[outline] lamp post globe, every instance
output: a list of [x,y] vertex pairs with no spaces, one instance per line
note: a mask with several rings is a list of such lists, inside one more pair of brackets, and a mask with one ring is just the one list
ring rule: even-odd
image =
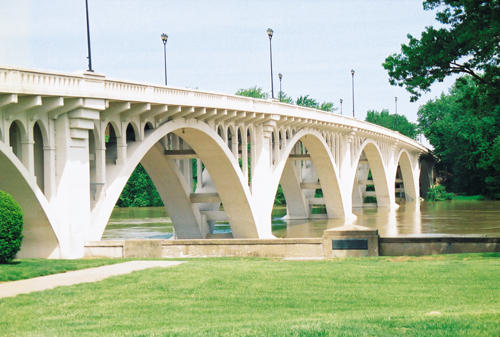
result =
[[272,29],[268,28],[267,31],[268,37],[269,35],[270,51],[270,56],[271,74],[271,89],[272,99],[274,99],[274,95],[273,80],[272,62],[272,51],[271,42],[273,34],[274,33]]
[[164,47],[164,56],[165,80],[165,85],[167,85],[167,70],[166,53],[166,46],[168,38],[168,35],[164,33],[162,34],[161,35],[161,39],[163,43]]

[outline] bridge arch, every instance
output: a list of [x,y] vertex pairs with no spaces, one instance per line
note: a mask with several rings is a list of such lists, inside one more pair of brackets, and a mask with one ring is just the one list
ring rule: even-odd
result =
[[[152,132],[141,142],[137,142],[131,145],[128,159],[121,167],[117,166],[108,179],[107,195],[91,229],[91,239],[96,241],[100,239],[116,202],[128,179],[140,161],[149,173],[163,200],[166,190],[161,190],[166,180],[160,180],[166,175],[161,173],[159,168],[172,169],[168,162],[173,159],[165,159],[162,148],[157,142],[170,133],[175,133],[190,145],[208,170],[222,202],[234,237],[247,238],[258,238],[260,230],[256,221],[255,213],[249,201],[251,197],[250,192],[237,161],[217,133],[205,123],[190,120],[185,122],[173,121],[164,124]],[[184,188],[178,195],[174,196],[176,200],[189,198],[190,192]],[[200,215],[195,206],[190,204],[193,210],[183,209],[191,215],[191,221]],[[175,226],[175,217],[184,215],[166,205]],[[199,224],[191,223],[191,227]]]
[[17,256],[21,258],[23,257],[54,258],[66,258],[70,257],[69,251],[70,247],[65,243],[65,240],[61,240],[62,230],[55,215],[51,211],[49,203],[35,182],[33,177],[27,170],[18,158],[12,152],[6,144],[0,141],[0,189],[12,195],[13,197],[20,205],[24,215],[23,239],[21,249]]
[[419,180],[415,172],[416,167],[411,162],[411,157],[407,150],[403,149],[399,153],[397,162],[400,167],[402,176],[405,195],[406,200],[415,201],[419,196]]
[[[371,172],[375,189],[378,207],[389,207],[393,206],[395,202],[394,187],[390,189],[389,182],[394,182],[394,179],[390,179],[387,175],[386,164],[383,159],[382,154],[378,145],[375,141],[368,139],[363,142],[355,156],[354,167],[357,168],[362,153],[364,152],[367,158]],[[353,186],[355,182],[353,181]]]
[[[305,146],[315,167],[322,189],[328,217],[333,218],[337,218],[352,217],[352,211],[346,207],[350,204],[345,202],[339,177],[338,171],[324,138],[318,131],[306,129],[299,131],[291,138],[282,152],[283,158],[289,158],[280,162],[274,170],[272,182],[272,191],[276,191],[278,185],[282,179],[283,174],[287,175],[289,181],[282,183],[282,187],[285,194],[285,199],[289,194],[289,200],[297,206],[303,197],[301,190],[300,181],[293,181],[293,176],[297,177],[297,174],[293,172],[292,161],[289,156],[300,141]],[[271,204],[274,199],[274,193],[270,198]]]

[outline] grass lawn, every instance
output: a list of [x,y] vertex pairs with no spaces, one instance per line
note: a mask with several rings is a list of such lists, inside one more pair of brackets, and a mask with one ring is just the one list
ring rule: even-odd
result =
[[[391,336],[500,336],[500,253],[487,254],[453,255],[412,258],[373,258],[315,261],[291,261],[249,258],[188,259],[188,263],[169,268],[155,268],[110,278],[100,282],[83,284],[0,299],[0,336],[68,336],[81,335],[126,336]],[[97,260],[79,260],[82,264]]]

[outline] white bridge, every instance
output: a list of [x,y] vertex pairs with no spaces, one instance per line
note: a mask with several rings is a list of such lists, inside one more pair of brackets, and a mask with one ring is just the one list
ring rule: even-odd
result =
[[[127,181],[140,162],[153,181],[172,220],[176,238],[217,238],[213,231],[215,221],[228,220],[234,238],[272,238],[271,214],[277,187],[281,184],[287,203],[287,217],[291,219],[320,217],[353,218],[352,207],[363,207],[364,196],[376,196],[377,207],[397,207],[396,195],[413,201],[419,197],[419,178],[424,168],[421,156],[429,151],[418,142],[385,128],[345,116],[277,102],[194,90],[112,80],[96,73],[72,74],[0,66],[0,189],[10,193],[20,204],[25,216],[24,238],[19,257],[77,258],[83,256],[85,240],[100,240],[113,209]],[[194,190],[192,160],[197,159],[197,184]],[[323,198],[314,198],[317,189],[322,190]],[[374,185],[375,191],[366,191],[366,185]],[[323,214],[313,214],[312,210],[319,207]],[[367,180],[369,169],[374,180]]]

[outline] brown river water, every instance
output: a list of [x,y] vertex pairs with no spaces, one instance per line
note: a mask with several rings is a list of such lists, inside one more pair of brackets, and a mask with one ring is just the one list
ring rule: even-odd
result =
[[[353,224],[378,229],[380,237],[421,236],[452,235],[482,235],[500,237],[500,201],[453,201],[431,202],[405,202],[395,211],[373,208],[359,208],[352,211],[358,217],[354,220],[334,219],[302,220],[280,220],[286,213],[286,208],[277,206],[273,211],[273,234],[278,237],[301,238],[321,237],[324,230],[348,224]],[[115,208],[101,240],[130,239],[167,239],[172,237],[172,223],[164,207],[148,207],[146,208]],[[229,223],[216,223],[215,233],[225,233],[230,232]]]

